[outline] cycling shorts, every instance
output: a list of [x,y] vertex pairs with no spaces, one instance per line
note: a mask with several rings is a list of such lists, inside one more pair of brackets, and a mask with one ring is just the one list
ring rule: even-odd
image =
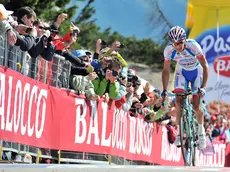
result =
[[[203,80],[203,68],[199,64],[196,69],[192,70],[189,71],[182,68],[178,65],[178,67],[176,71],[174,86],[174,89],[183,90],[189,91],[188,90],[188,86],[190,86],[192,90],[192,91],[196,91],[201,87]],[[188,84],[190,83],[191,85]]]

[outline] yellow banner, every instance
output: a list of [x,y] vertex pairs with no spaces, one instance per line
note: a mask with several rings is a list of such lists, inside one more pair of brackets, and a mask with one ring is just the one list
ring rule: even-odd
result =
[[189,32],[189,38],[194,39],[201,45],[204,54],[209,64],[210,75],[209,76],[208,85],[206,89],[207,93],[205,99],[208,104],[207,107],[210,113],[220,112],[221,113],[230,116],[230,51],[230,0],[189,0],[187,6],[187,14],[185,24]]

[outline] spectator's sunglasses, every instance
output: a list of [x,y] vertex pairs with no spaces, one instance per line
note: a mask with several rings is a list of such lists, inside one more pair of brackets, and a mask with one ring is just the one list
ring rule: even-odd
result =
[[131,87],[133,85],[132,82],[128,82],[126,85],[127,87]]
[[89,61],[89,57],[87,56],[81,56],[80,59],[81,59],[85,62],[88,62]]
[[100,58],[101,62],[102,60],[107,63],[108,63],[112,62],[112,59],[105,59],[107,58],[104,58],[108,56],[104,56]]
[[38,26],[38,28],[43,30],[45,28],[42,26]]
[[137,82],[133,82],[133,87],[139,87],[141,84]]

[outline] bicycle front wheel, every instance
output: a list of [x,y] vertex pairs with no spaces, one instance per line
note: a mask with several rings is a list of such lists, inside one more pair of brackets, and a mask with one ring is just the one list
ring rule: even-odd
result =
[[187,116],[187,112],[186,109],[182,108],[181,112],[180,123],[180,134],[181,150],[185,166],[191,166],[192,164],[193,157],[194,153],[194,148],[192,144],[192,138],[193,138],[190,131],[191,130]]
[[[196,151],[198,136],[197,135],[197,131],[198,123],[194,120],[193,119],[193,124],[191,128],[192,129],[193,141],[192,139],[193,143],[192,141],[193,150],[192,165],[195,166],[196,166]],[[195,119],[195,116],[194,117]]]

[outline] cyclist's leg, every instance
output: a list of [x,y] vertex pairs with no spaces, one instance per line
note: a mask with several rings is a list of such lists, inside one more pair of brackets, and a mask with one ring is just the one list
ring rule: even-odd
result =
[[[186,79],[182,73],[182,68],[179,68],[179,66],[176,72],[175,80],[174,85],[174,92],[183,92],[187,90],[188,83]],[[183,98],[181,96],[177,96],[176,99],[175,112],[176,110],[176,123],[178,130],[179,128],[179,124],[181,113],[181,106],[183,102]],[[177,134],[175,142],[174,144],[177,146],[181,145],[180,144],[180,137],[178,132],[178,136]]]
[[[204,126],[204,114],[203,110],[201,106],[200,96],[197,94],[198,95],[193,95],[193,109],[195,113],[197,119],[198,125],[198,130],[199,146],[202,150],[203,149],[206,147],[206,136]],[[197,91],[201,86],[202,82],[202,78],[203,74],[202,73],[202,69],[200,65],[197,70],[197,76],[192,82],[192,89],[193,91]]]

